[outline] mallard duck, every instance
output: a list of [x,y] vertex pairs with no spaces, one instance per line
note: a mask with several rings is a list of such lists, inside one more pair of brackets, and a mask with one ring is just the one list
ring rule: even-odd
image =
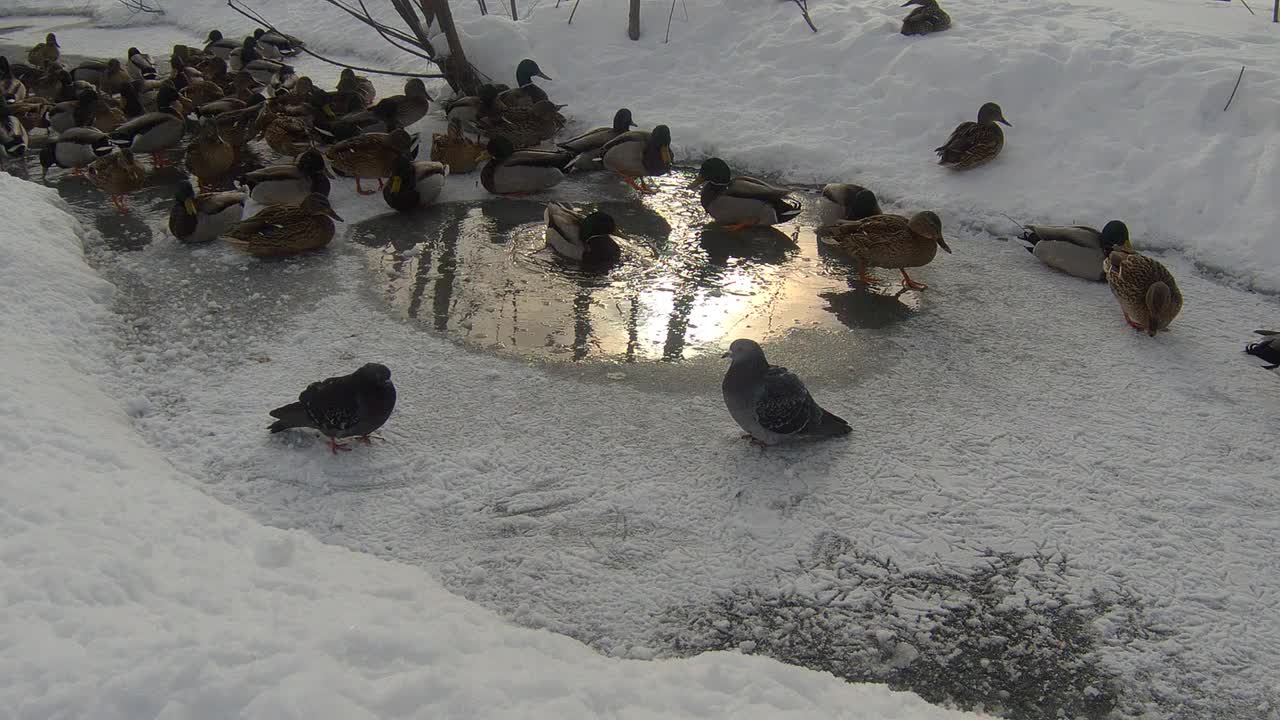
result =
[[531,105],[522,105],[503,110],[499,116],[484,118],[478,121],[481,132],[490,137],[503,137],[510,141],[515,148],[533,147],[554,137],[565,124],[565,119],[558,111],[565,106],[552,104],[549,100],[540,100]]
[[87,83],[96,88],[100,88],[100,83],[107,70],[107,61],[99,60],[87,60],[77,65],[71,70],[71,74],[73,81],[78,81]]
[[490,140],[487,150],[491,158],[481,171],[481,182],[485,189],[494,194],[524,194],[546,190],[560,183],[564,178],[563,169],[574,157],[570,152],[559,150],[554,151],[540,150],[515,150],[509,140],[503,137],[495,137]]
[[153,163],[157,168],[168,164],[160,153],[179,144],[185,132],[185,122],[174,107],[176,92],[169,87],[161,88],[161,96],[159,102],[160,110],[144,114],[125,123],[111,133],[112,142],[118,146],[125,147],[136,153],[147,152],[152,154]]
[[116,94],[122,92],[123,88],[131,84],[133,80],[119,59],[111,58],[107,63],[106,70],[99,81],[99,87],[107,94]]
[[400,127],[407,127],[420,120],[428,113],[431,99],[422,80],[418,78],[411,78],[404,84],[404,94],[386,97],[370,106],[369,111],[380,117],[391,118],[389,128]]
[[939,7],[937,0],[908,0],[900,7],[918,6],[904,19],[901,31],[903,35],[921,35],[948,30],[951,25],[951,20],[948,14]]
[[271,45],[281,56],[288,57],[301,53],[306,44],[296,37],[272,30],[265,30],[260,28],[253,32],[260,45]]
[[247,196],[244,192],[210,192],[197,194],[189,181],[183,180],[175,192],[175,201],[170,211],[168,225],[170,231],[180,242],[189,244],[209,242],[221,236],[242,219]]
[[10,112],[18,118],[25,128],[30,131],[40,127],[46,112],[50,106],[46,100],[38,97],[30,96],[25,100],[10,104]]
[[227,60],[233,51],[241,47],[241,43],[231,39],[224,38],[222,33],[216,29],[209,32],[204,50],[205,53],[214,55],[223,60]]
[[1032,244],[1026,248],[1046,265],[1079,278],[1095,281],[1106,281],[1102,263],[1114,247],[1131,249],[1128,228],[1123,222],[1116,220],[1107,223],[1101,232],[1093,228],[1084,226],[1027,225],[1021,238]]
[[959,170],[969,169],[987,163],[999,154],[1004,144],[1004,135],[997,123],[1012,126],[1003,116],[1001,107],[993,102],[987,102],[979,109],[977,122],[966,122],[959,125],[953,132],[945,144],[935,150],[939,157],[939,164]]
[[600,159],[605,145],[611,140],[635,127],[631,111],[624,107],[615,113],[612,126],[595,128],[557,145],[561,148],[574,153],[576,157],[569,167],[570,170],[584,170],[603,169]]
[[1114,247],[1102,264],[1108,284],[1118,301],[1129,325],[1154,337],[1158,331],[1166,329],[1182,308],[1183,298],[1171,273],[1159,262],[1149,257],[1122,247]]
[[87,166],[100,157],[112,154],[113,147],[107,134],[91,127],[75,127],[58,134],[56,138],[46,143],[40,153],[40,161],[46,178],[49,169],[54,166],[73,170],[74,174],[80,174],[83,167]]
[[187,169],[197,177],[202,188],[211,187],[229,174],[237,159],[238,151],[220,135],[216,123],[211,119],[205,119],[191,142],[187,145],[184,156]]
[[44,42],[36,45],[28,52],[28,62],[34,66],[39,67],[55,63],[60,59],[60,46],[54,33],[48,33]]
[[75,98],[74,84],[67,70],[57,65],[50,65],[44,73],[28,85],[29,94],[33,94],[55,103]]
[[135,79],[142,79],[153,80],[157,78],[157,72],[150,56],[141,52],[135,47],[129,47],[127,54],[128,63],[126,68],[129,75]]
[[318,150],[308,149],[297,156],[294,164],[270,166],[248,173],[240,178],[241,185],[248,189],[250,195],[255,202],[266,205],[283,204],[299,204],[308,194],[328,195],[330,189],[329,174],[324,157]]
[[18,116],[12,113],[8,103],[0,99],[0,157],[21,157],[25,155],[29,144],[28,132]]
[[113,132],[130,119],[114,100],[100,96],[93,106],[92,124],[98,130],[109,133]]
[[894,268],[899,269],[906,287],[920,290],[927,289],[928,285],[912,281],[905,269],[927,265],[933,260],[939,247],[950,254],[951,250],[943,238],[940,218],[932,210],[917,213],[909,219],[900,215],[884,214],[853,221],[842,221],[818,228],[817,235],[820,242],[840,249],[859,263],[859,280],[868,286],[879,282],[867,273],[868,267]]
[[390,176],[397,158],[403,153],[415,158],[418,150],[418,139],[401,128],[389,133],[371,133],[344,140],[330,147],[325,153],[335,171],[345,176],[356,178],[357,192],[363,195],[374,194],[377,190],[365,191],[360,184],[361,178],[377,178],[379,191],[383,186],[382,178]]
[[94,127],[97,117],[97,108],[99,100],[98,92],[89,89],[81,92],[76,99],[57,103],[49,107],[46,112],[45,121],[48,127],[55,133],[60,133],[75,127]]
[[234,54],[227,59],[232,70],[247,72],[253,79],[259,83],[273,88],[284,85],[295,76],[295,71],[291,66],[276,60],[269,60],[262,57],[257,49],[256,40],[251,36],[245,38],[238,55]]
[[354,93],[360,100],[360,108],[366,108],[374,104],[376,97],[376,89],[370,80],[364,76],[358,76],[351,68],[344,68],[340,74],[336,89],[340,93]]
[[396,159],[390,179],[383,189],[383,196],[388,206],[398,211],[405,212],[430,204],[439,196],[450,169],[441,163],[427,160],[416,161],[403,154]]
[[333,220],[343,221],[341,217],[332,209],[328,200],[324,195],[313,193],[305,197],[299,205],[273,205],[265,208],[253,216],[238,223],[224,234],[229,244],[252,255],[260,257],[282,257],[324,247],[332,241],[335,231]]
[[274,114],[266,125],[262,134],[269,147],[273,150],[284,155],[296,155],[312,145],[312,136],[311,129],[303,118],[282,114]]
[[8,59],[0,55],[0,97],[4,102],[11,103],[19,102],[25,99],[27,95],[27,88],[23,82],[14,76]]
[[1270,364],[1264,367],[1269,370],[1280,368],[1280,331],[1262,330],[1255,330],[1254,333],[1263,336],[1263,340],[1247,345],[1245,352],[1258,358],[1265,362]]
[[97,159],[88,165],[87,174],[91,182],[109,196],[113,204],[122,215],[128,212],[126,195],[141,188],[145,180],[145,169],[128,148],[118,148],[115,152]]
[[257,137],[259,129],[257,124],[261,114],[261,106],[249,106],[242,109],[223,112],[213,116],[213,122],[217,125],[219,132],[224,139],[234,147],[242,147]]
[[546,205],[544,213],[546,241],[557,253],[569,259],[592,265],[612,264],[621,257],[621,249],[612,235],[616,230],[616,223],[609,214],[599,211],[593,212],[585,216],[558,202],[551,202]]
[[721,159],[713,157],[704,161],[697,176],[689,188],[701,188],[701,204],[709,215],[717,222],[725,225],[731,230],[738,230],[757,225],[773,225],[789,221],[801,213],[801,204],[790,196],[790,190],[774,186],[756,178],[748,176],[732,177],[729,166]]
[[873,192],[859,185],[848,183],[832,183],[824,186],[821,192],[821,215],[826,223],[842,220],[857,220],[876,215],[882,214],[877,198]]
[[533,83],[533,78],[537,77],[549,80],[553,80],[543,72],[535,61],[531,59],[524,59],[517,66],[516,71],[517,87],[506,90],[498,94],[498,101],[503,108],[511,108],[523,105],[531,105],[542,100],[548,100],[547,93]]
[[[199,108],[222,99],[226,94],[222,87],[215,82],[205,79],[192,79],[183,75],[177,75],[175,79],[175,87],[179,88],[180,94],[196,107],[199,113]],[[179,86],[176,78],[186,78]]]
[[[630,131],[622,133],[608,142],[602,150],[601,157],[603,165],[621,176],[630,185],[643,195],[657,192],[656,188],[647,187],[644,178],[666,174],[670,169],[672,161],[670,129],[665,125],[657,125],[650,131]],[[635,181],[640,178],[640,185]]]
[[332,143],[350,139],[367,133],[388,133],[400,127],[395,116],[393,106],[369,109],[346,114],[334,120],[320,119],[316,124],[317,132],[328,142]]
[[481,119],[497,117],[500,113],[496,103],[499,92],[496,86],[488,83],[479,87],[477,95],[456,98],[446,103],[445,108],[450,130],[455,131],[459,134],[466,132],[478,134],[480,130],[478,124]]

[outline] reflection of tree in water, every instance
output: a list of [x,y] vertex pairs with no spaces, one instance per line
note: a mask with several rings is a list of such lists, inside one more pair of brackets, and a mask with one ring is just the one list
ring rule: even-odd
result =
[[681,280],[674,294],[672,311],[668,319],[666,339],[663,350],[663,360],[672,361],[681,359],[687,343],[688,322],[700,294],[711,288],[722,284],[726,272],[736,259],[740,264],[775,265],[783,263],[799,249],[790,237],[775,228],[767,227],[734,232],[715,225],[707,225],[699,232],[699,243],[703,254],[691,253],[684,255],[676,273]]

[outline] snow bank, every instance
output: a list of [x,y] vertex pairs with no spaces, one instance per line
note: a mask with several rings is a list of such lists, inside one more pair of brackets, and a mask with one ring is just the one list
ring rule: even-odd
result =
[[[646,0],[642,11],[644,32],[639,43],[626,39],[624,10],[607,3],[582,3],[571,25],[566,25],[572,3],[524,2],[519,24],[495,14],[479,19],[474,3],[454,3],[473,61],[492,76],[510,82],[515,61],[530,54],[556,79],[546,87],[583,125],[605,122],[619,105],[631,107],[641,125],[671,125],[679,158],[689,162],[717,153],[741,170],[780,173],[799,181],[851,180],[872,186],[890,199],[943,211],[944,224],[969,223],[1006,234],[1012,229],[1002,212],[1023,221],[1101,223],[1114,216],[1127,219],[1142,247],[1185,250],[1197,262],[1238,275],[1257,289],[1280,290],[1280,244],[1269,241],[1280,182],[1280,146],[1269,140],[1280,128],[1280,77],[1273,61],[1280,30],[1234,3],[1190,3],[1180,0],[1143,0],[1113,5],[1094,0],[1048,3],[1037,0],[974,0],[951,7],[955,28],[939,36],[906,39],[895,32],[905,11],[890,3],[832,0],[812,9],[821,32],[811,34],[793,4],[767,0],[688,0],[688,22],[679,8],[668,45],[662,42],[669,2]],[[334,9],[311,0],[270,0],[253,6],[328,51],[357,53],[402,67],[415,65]],[[1003,156],[989,167],[961,175],[934,166],[931,150],[986,100],[1000,101],[1013,124]],[[168,20],[201,36],[214,26],[233,34],[249,27],[220,0],[165,2]],[[90,0],[105,25],[137,23],[112,0]],[[83,11],[83,0],[39,4],[44,11]],[[1223,111],[1242,64],[1249,67],[1229,111]],[[28,0],[4,5],[30,9]]]
[[62,209],[54,192],[0,173],[0,213],[9,223],[0,249],[1,363],[10,381],[0,387],[0,587],[6,588],[0,603],[0,703],[12,717],[201,718],[588,717],[812,717],[930,719],[977,717],[928,705],[914,695],[843,683],[830,676],[758,658],[715,652],[685,661],[640,662],[602,658],[573,640],[546,632],[510,627],[493,614],[448,593],[422,571],[321,544],[303,533],[268,529],[188,486],[131,428],[125,405],[105,395],[95,382],[94,367],[111,360],[103,331],[113,289],[84,265],[78,223]]

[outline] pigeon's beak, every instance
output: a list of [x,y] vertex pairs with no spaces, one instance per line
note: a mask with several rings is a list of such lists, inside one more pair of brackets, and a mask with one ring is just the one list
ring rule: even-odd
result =
[[731,352],[725,351],[721,356],[722,359],[726,359],[731,357]]
[[[695,180],[688,185],[688,189],[694,189],[699,187],[707,181],[705,177],[700,174],[695,178]],[[725,358],[729,355],[726,353]]]

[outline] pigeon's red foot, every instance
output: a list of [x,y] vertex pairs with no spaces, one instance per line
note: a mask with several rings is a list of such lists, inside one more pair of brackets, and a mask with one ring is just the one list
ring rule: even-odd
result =
[[750,441],[750,445],[757,447],[763,450],[767,448],[768,444],[756,438],[749,433],[743,433],[740,439],[747,439]]
[[335,455],[339,452],[346,452],[352,449],[337,442],[334,438],[328,438],[328,444],[331,454]]
[[372,445],[372,441],[375,440],[385,442],[385,438],[371,432],[370,434],[358,437],[358,441],[366,445]]

